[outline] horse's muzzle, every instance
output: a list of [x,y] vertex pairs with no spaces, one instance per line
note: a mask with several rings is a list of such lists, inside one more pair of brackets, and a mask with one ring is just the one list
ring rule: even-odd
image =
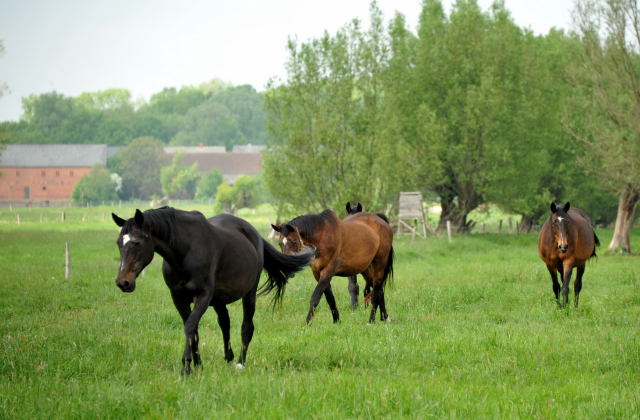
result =
[[134,291],[136,286],[135,280],[135,276],[133,279],[117,278],[115,282],[116,282],[116,284],[123,292],[130,293]]
[[568,245],[560,244],[557,247],[558,252],[563,254],[567,252],[568,250]]

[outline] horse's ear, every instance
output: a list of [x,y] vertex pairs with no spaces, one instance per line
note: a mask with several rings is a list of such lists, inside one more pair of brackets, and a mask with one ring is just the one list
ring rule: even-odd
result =
[[564,205],[563,209],[565,213],[569,211],[570,207],[570,202],[566,202],[566,204]]
[[295,229],[292,225],[288,224],[286,224],[285,227],[289,232],[291,232],[295,231]]
[[112,217],[114,221],[117,226],[121,227],[124,225],[126,221],[118,216],[114,213],[112,213]]
[[556,202],[552,202],[550,206],[550,209],[552,213],[556,213],[557,209],[557,207],[555,203]]
[[272,229],[277,232],[281,232],[281,226],[276,225],[272,224],[271,225]]
[[347,202],[346,205],[346,210],[347,214],[351,214],[351,207],[350,202]]
[[357,212],[361,212],[363,211],[363,207],[362,207],[361,203],[358,202],[356,206],[356,208]]
[[140,227],[142,227],[144,221],[144,217],[142,212],[138,209],[136,209],[136,212],[134,218],[136,224]]

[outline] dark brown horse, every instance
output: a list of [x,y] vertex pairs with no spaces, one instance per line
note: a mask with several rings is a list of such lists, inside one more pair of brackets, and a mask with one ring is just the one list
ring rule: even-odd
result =
[[[577,308],[579,301],[579,296],[582,286],[582,279],[585,269],[586,261],[592,257],[596,256],[596,246],[601,244],[592,227],[589,217],[581,210],[571,207],[568,201],[562,208],[551,202],[551,214],[540,230],[538,246],[540,258],[544,261],[551,276],[554,293],[557,301],[559,297],[559,292],[562,291],[563,299],[559,304],[563,308],[568,301],[569,286],[573,268],[577,267],[577,274],[574,284],[574,303]],[[561,273],[562,288],[558,282],[557,272]]]
[[290,255],[299,253],[308,247],[315,248],[315,258],[311,264],[313,274],[318,283],[310,299],[310,306],[306,321],[310,322],[323,293],[330,307],[334,322],[339,322],[339,314],[331,288],[330,282],[333,276],[351,276],[362,274],[368,287],[372,287],[372,309],[368,322],[374,322],[376,312],[379,306],[381,320],[387,320],[388,316],[385,303],[384,288],[393,271],[393,233],[390,225],[377,214],[361,212],[347,216],[343,221],[332,211],[327,209],[321,213],[300,216],[280,226],[271,225],[279,234],[279,243],[284,253]]
[[113,220],[121,229],[117,242],[121,258],[116,284],[124,292],[134,292],[138,275],[152,260],[155,252],[164,257],[162,272],[176,308],[184,321],[185,347],[182,359],[182,374],[191,373],[191,361],[196,367],[202,363],[198,349],[198,326],[201,318],[210,305],[215,309],[223,338],[225,360],[230,363],[234,356],[230,343],[230,321],[226,304],[242,299],[243,309],[243,319],[241,331],[242,347],[236,367],[241,368],[245,365],[247,350],[254,332],[253,318],[259,279],[262,271],[266,271],[268,276],[261,293],[276,289],[275,301],[281,297],[288,278],[308,264],[314,256],[312,252],[291,256],[284,255],[263,239],[249,223],[239,218],[225,214],[208,219],[196,211],[183,211],[166,207],[143,212],[137,209],[134,218],[125,220],[112,213]]

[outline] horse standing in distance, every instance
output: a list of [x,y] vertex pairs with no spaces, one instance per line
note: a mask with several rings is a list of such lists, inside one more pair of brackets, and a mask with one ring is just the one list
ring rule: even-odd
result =
[[[539,235],[538,248],[540,258],[544,261],[551,276],[554,295],[562,308],[568,303],[569,286],[573,268],[577,267],[577,274],[574,284],[574,304],[577,308],[579,301],[579,296],[582,286],[582,279],[585,269],[586,261],[592,257],[596,256],[596,246],[600,245],[599,240],[592,227],[589,217],[582,211],[576,208],[571,208],[568,201],[564,206],[560,207],[554,203],[550,204],[551,214],[542,227]],[[557,272],[561,273],[562,288],[558,282]],[[560,291],[562,291],[563,298],[562,303],[558,300]]]
[[124,292],[134,292],[138,275],[152,260],[155,252],[164,258],[162,269],[164,280],[170,290],[173,302],[184,323],[185,347],[182,359],[182,375],[190,374],[192,360],[195,368],[202,364],[198,348],[199,337],[198,330],[199,321],[209,306],[213,307],[217,313],[224,344],[224,359],[230,363],[234,356],[230,343],[230,320],[226,304],[242,299],[243,309],[243,319],[241,331],[242,347],[236,367],[243,368],[246,360],[247,350],[254,332],[253,318],[255,311],[256,299],[261,272],[266,270],[268,277],[260,293],[265,294],[276,288],[274,303],[280,300],[289,277],[309,264],[313,256],[312,252],[291,256],[282,254],[260,236],[254,227],[244,220],[228,214],[222,214],[207,220],[200,212],[179,210],[168,207],[141,212],[137,209],[134,217],[126,220],[112,213],[113,220],[121,229],[117,242],[120,253],[120,263],[116,284]]
[[334,322],[339,322],[339,314],[331,288],[330,282],[333,276],[347,277],[362,274],[368,287],[372,288],[372,309],[368,322],[373,323],[379,307],[381,320],[387,320],[388,316],[384,296],[384,287],[393,274],[393,233],[389,224],[377,214],[361,212],[347,216],[343,221],[332,211],[326,210],[321,213],[299,216],[280,226],[272,225],[273,229],[279,233],[279,242],[284,254],[293,255],[302,252],[306,248],[315,249],[315,258],[311,264],[313,274],[318,283],[310,299],[310,307],[306,320],[308,324],[312,319],[316,308],[323,293],[329,305]]

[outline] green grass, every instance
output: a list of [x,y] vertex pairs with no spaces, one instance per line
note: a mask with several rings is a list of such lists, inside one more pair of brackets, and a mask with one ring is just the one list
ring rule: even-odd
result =
[[[63,228],[56,222],[23,221],[20,225],[5,222],[8,208],[0,212],[0,418],[423,418],[639,418],[640,408],[640,258],[602,255],[587,266],[580,307],[561,310],[555,304],[547,271],[537,256],[536,235],[486,235],[455,236],[452,244],[442,237],[423,240],[396,239],[395,280],[385,295],[392,322],[367,325],[369,309],[350,310],[345,278],[335,278],[333,287],[341,314],[341,324],[333,325],[326,302],[322,301],[311,326],[304,323],[310,295],[315,283],[308,269],[290,281],[282,307],[272,313],[269,298],[259,298],[255,319],[256,328],[245,371],[237,371],[223,362],[222,341],[213,310],[206,312],[199,329],[204,367],[186,380],[180,380],[180,360],[183,344],[182,326],[160,274],[160,259],[157,255],[133,294],[122,294],[114,283],[118,262],[117,229],[111,221],[67,221]],[[241,304],[229,305],[232,323],[232,345],[238,355]],[[270,217],[267,210],[244,214],[265,232]],[[71,280],[64,280],[64,242],[70,243],[72,263]],[[611,231],[598,230],[603,246],[609,242]],[[640,231],[635,230],[633,249],[640,249]],[[133,214],[130,208],[121,209],[122,216]],[[111,212],[110,207],[90,213]]]

